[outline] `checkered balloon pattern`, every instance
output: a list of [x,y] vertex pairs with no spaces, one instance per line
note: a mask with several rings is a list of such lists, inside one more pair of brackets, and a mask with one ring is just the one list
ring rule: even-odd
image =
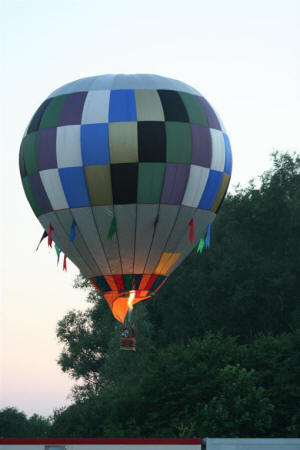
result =
[[[45,230],[52,224],[54,241],[103,294],[109,302],[133,289],[137,292],[136,299],[142,299],[155,293],[170,274],[192,250],[214,219],[227,191],[231,173],[232,159],[229,139],[219,118],[205,98],[193,88],[179,81],[154,75],[104,75],[79,80],[63,86],[49,96],[36,111],[23,138],[20,151],[20,170],[24,189],[29,203]],[[189,239],[189,222],[193,219],[195,239],[192,245]],[[70,226],[76,221],[76,238],[71,242],[69,238]],[[111,222],[115,222],[115,233],[109,237]]]

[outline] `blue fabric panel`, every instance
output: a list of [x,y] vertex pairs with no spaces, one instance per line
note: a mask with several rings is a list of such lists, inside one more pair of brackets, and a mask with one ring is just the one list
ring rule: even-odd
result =
[[60,168],[59,173],[62,185],[69,207],[77,207],[90,206],[90,203],[85,181],[84,173],[82,167],[71,167],[69,168]]
[[206,185],[199,203],[198,208],[206,210],[209,210],[211,207],[219,190],[222,181],[223,173],[223,172],[216,171],[214,170],[210,170],[209,176]]
[[112,90],[110,95],[109,116],[109,122],[135,121],[137,120],[136,105],[135,101],[134,90],[129,90],[123,89],[125,90]]
[[96,278],[97,281],[95,282],[99,283],[100,289],[106,292],[107,291],[111,291],[111,287],[109,285],[106,281],[104,276],[100,276]]
[[230,142],[228,137],[224,132],[223,134],[225,145],[225,163],[224,172],[229,175],[231,175],[232,167],[232,154]]
[[95,165],[105,165],[110,164],[109,147],[108,128],[108,124],[90,124],[86,125],[81,125],[81,147],[83,166]]

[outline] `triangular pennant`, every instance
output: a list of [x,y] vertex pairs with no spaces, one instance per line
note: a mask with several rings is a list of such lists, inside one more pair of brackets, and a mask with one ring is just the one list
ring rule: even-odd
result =
[[54,229],[52,225],[50,224],[49,223],[48,232],[48,246],[52,247],[52,232]]
[[107,237],[108,239],[112,239],[112,238],[116,232],[116,219],[117,218],[113,217],[111,222],[109,231]]
[[69,241],[72,242],[74,241],[76,234],[76,224],[75,220],[73,220],[71,225],[69,237]]
[[40,245],[44,238],[45,239],[48,235],[47,231],[44,231],[44,232],[41,238],[35,251],[36,251],[38,250]]
[[66,263],[67,259],[67,255],[65,254],[64,253],[63,267],[63,271],[67,271],[67,261]]
[[207,250],[210,246],[210,224],[208,224],[206,233],[205,242],[205,247]]
[[55,248],[57,255],[57,264],[58,266],[59,262],[61,250],[58,246],[59,245],[55,244]]
[[204,248],[205,244],[205,242],[204,237],[202,237],[199,242],[198,248],[197,249],[197,253],[200,252],[200,254],[201,254]]
[[192,218],[189,223],[189,239],[191,244],[193,244],[194,240],[194,223],[193,218]]

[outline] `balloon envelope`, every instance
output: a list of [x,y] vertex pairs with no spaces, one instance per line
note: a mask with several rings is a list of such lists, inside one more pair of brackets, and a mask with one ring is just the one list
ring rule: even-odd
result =
[[52,224],[54,241],[60,248],[103,294],[116,318],[123,322],[128,309],[127,300],[131,290],[135,295],[133,304],[152,296],[193,249],[214,219],[226,193],[230,179],[232,162],[230,143],[221,121],[210,105],[198,91],[179,81],[154,75],[103,75],[74,81],[56,90],[43,102],[34,115],[23,138],[20,151],[20,171],[25,192],[32,208],[45,230]]

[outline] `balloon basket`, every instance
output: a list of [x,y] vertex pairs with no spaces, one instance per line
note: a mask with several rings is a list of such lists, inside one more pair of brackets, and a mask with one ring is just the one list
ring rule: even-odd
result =
[[134,325],[128,324],[127,324],[122,331],[121,335],[120,344],[120,350],[127,350],[136,351],[136,340],[134,328]]
[[132,336],[133,337],[125,337],[121,336],[120,346],[120,350],[125,350],[136,351],[136,338]]

